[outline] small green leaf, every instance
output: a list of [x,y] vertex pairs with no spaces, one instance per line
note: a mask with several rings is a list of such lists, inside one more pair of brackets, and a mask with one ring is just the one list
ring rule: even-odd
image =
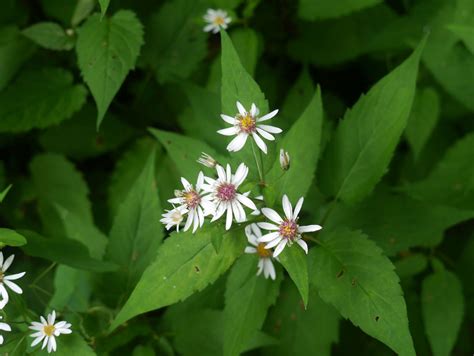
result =
[[283,266],[287,271],[295,284],[302,298],[305,308],[308,304],[309,294],[308,259],[304,251],[296,244],[290,247],[288,245],[278,257],[280,261]]
[[0,204],[3,201],[10,190],[12,186],[11,184],[9,185],[1,192],[0,193]]
[[40,22],[42,23],[37,23],[23,30],[22,34],[34,42],[42,47],[53,50],[71,50],[74,46],[74,38],[66,34],[65,30],[61,26],[56,23],[50,22]]
[[401,355],[415,355],[413,344],[408,325],[407,312],[402,290],[399,284],[399,279],[394,271],[394,267],[388,258],[382,255],[382,250],[361,233],[345,229],[338,229],[320,236],[325,237],[322,242],[322,246],[311,250],[312,268],[311,275],[322,299],[336,307],[344,318],[350,319],[353,324],[360,327],[364,332],[384,343],[397,353]]
[[43,128],[60,122],[71,117],[73,113],[79,110],[85,102],[86,96],[86,89],[81,85],[73,85],[73,75],[68,71],[58,68],[44,68],[42,69],[30,70],[22,72],[15,82],[6,89],[0,93],[0,132],[14,132],[27,131],[33,128]]
[[267,279],[262,276],[256,276],[256,268],[258,260],[255,256],[246,255],[241,257],[233,267],[228,277],[225,298],[224,318],[223,322],[224,334],[223,338],[224,342],[223,350],[223,354],[227,356],[238,355],[244,351],[245,347],[252,339],[256,330],[260,329],[265,319],[269,307],[274,304],[278,295],[280,285],[282,278],[282,273],[278,273],[275,281],[271,279]]
[[152,150],[141,172],[118,210],[111,229],[107,251],[108,259],[118,264],[121,268],[120,275],[126,290],[132,288],[137,283],[143,272],[155,258],[160,244],[164,236],[163,227],[159,220],[162,212],[159,200],[155,179],[155,151]]
[[10,229],[4,228],[0,228],[0,245],[3,246],[7,245],[8,246],[20,246],[25,245],[27,241],[26,240],[22,235],[15,231]]
[[115,329],[119,325],[137,315],[172,304],[185,299],[197,291],[201,290],[214,281],[229,268],[235,259],[243,252],[245,241],[231,232],[225,234],[219,254],[216,253],[211,241],[211,234],[204,227],[194,235],[190,232],[174,233],[164,242],[159,250],[157,258],[145,271],[141,279],[130,297],[112,324],[111,329]]
[[91,91],[98,107],[97,127],[99,127],[110,104],[131,69],[133,69],[143,43],[143,26],[132,11],[122,10],[112,16],[101,21],[99,14],[90,16],[87,21],[79,30],[76,48],[78,59],[78,64],[84,79]]
[[312,0],[299,0],[298,16],[303,19],[311,21],[322,19],[334,18],[344,16],[356,11],[359,11],[365,8],[377,5],[383,1],[381,0],[340,0],[336,1],[328,0],[320,0],[316,1]]
[[426,256],[422,254],[417,253],[404,257],[395,263],[396,271],[400,278],[404,278],[411,277],[420,273],[424,271],[428,265],[428,260]]
[[406,125],[414,97],[419,60],[425,41],[424,39],[414,53],[404,62],[372,87],[366,96],[362,97],[351,110],[347,111],[344,118],[339,125],[327,148],[320,167],[322,185],[325,191],[348,203],[354,203],[360,200],[371,192],[376,184],[385,173],[399,139]]
[[41,258],[78,269],[96,272],[108,272],[117,270],[118,266],[112,263],[100,261],[96,259],[91,258],[85,246],[75,240],[63,238],[45,238],[35,232],[26,230],[18,231],[26,238],[27,244],[22,247],[23,251],[28,255]]
[[456,342],[463,318],[464,310],[464,301],[462,291],[461,283],[455,274],[442,268],[425,278],[422,283],[422,288],[421,297],[423,317],[425,328],[432,350],[434,356],[450,356]]
[[107,11],[110,1],[111,0],[98,0],[100,6],[101,12],[101,17],[102,19],[105,15]]

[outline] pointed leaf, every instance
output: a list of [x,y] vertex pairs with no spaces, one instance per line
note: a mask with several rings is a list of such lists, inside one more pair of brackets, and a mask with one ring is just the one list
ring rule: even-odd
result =
[[309,293],[308,262],[307,261],[308,259],[304,251],[296,244],[290,247],[288,245],[278,257],[280,261],[283,266],[287,271],[295,284],[302,298],[305,307],[308,305]]
[[110,1],[111,0],[98,0],[100,6],[101,12],[101,17],[103,18],[107,11]]
[[67,35],[65,31],[61,26],[56,23],[50,22],[41,22],[33,25],[23,30],[22,34],[34,42],[42,47],[53,50],[71,50],[74,46],[74,37]]
[[9,185],[1,192],[0,193],[0,204],[3,201],[10,190],[12,186],[11,184]]
[[22,235],[15,231],[10,229],[4,228],[0,228],[0,244],[2,247],[6,245],[9,246],[21,246],[26,244],[26,239]]

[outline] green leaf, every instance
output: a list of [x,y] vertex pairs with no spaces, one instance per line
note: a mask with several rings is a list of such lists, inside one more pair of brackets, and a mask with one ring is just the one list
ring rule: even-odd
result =
[[0,204],[3,201],[10,190],[12,186],[11,184],[9,185],[1,192],[0,193]]
[[189,0],[176,0],[174,1],[165,2],[158,12],[152,15],[147,27],[145,41],[145,45],[143,49],[143,60],[145,64],[153,69],[156,78],[158,82],[163,83],[173,81],[179,81],[189,77],[197,68],[199,64],[205,57],[207,52],[206,47],[206,35],[202,30],[200,23],[195,19],[200,17],[204,14],[206,7],[201,1]]
[[225,234],[219,254],[216,253],[211,241],[211,234],[204,228],[193,234],[189,232],[183,233],[173,233],[163,244],[159,250],[157,258],[145,271],[141,279],[127,302],[114,321],[110,329],[114,329],[119,325],[137,315],[172,304],[185,299],[197,291],[201,290],[214,281],[229,268],[235,259],[243,252],[245,241],[231,232]]
[[472,163],[472,154],[474,147],[474,134],[471,133],[459,140],[451,147],[447,151],[444,156],[428,177],[424,180],[406,185],[403,190],[413,197],[433,204],[442,204],[462,209],[473,210],[474,198],[474,166]]
[[97,127],[99,127],[109,106],[125,79],[129,71],[133,69],[143,43],[143,26],[132,11],[121,10],[109,18],[101,19],[99,14],[90,16],[83,26],[79,30],[76,48],[78,59],[78,64],[84,79],[91,91],[98,107]]
[[318,88],[306,109],[278,144],[278,149],[282,149],[290,155],[290,167],[288,171],[282,172],[278,156],[269,175],[269,182],[275,181],[274,189],[278,192],[277,197],[287,194],[291,200],[296,200],[303,196],[305,196],[313,181],[319,157],[323,117],[323,108],[321,98],[321,93],[319,87]]
[[291,278],[295,284],[303,300],[304,307],[307,307],[309,299],[309,289],[308,266],[307,257],[304,251],[296,244],[290,247],[288,245],[278,257],[281,263],[285,269],[289,274]]
[[107,253],[108,259],[118,264],[121,268],[121,278],[126,289],[133,287],[137,283],[143,272],[154,259],[164,235],[162,225],[159,220],[162,212],[159,200],[155,179],[155,151],[152,150],[141,173],[134,183],[122,204],[119,208],[111,229]]
[[351,204],[359,201],[371,192],[376,184],[385,173],[399,139],[406,125],[414,97],[419,60],[425,41],[423,40],[416,50],[408,59],[373,86],[366,96],[362,97],[351,110],[347,111],[328,146],[325,154],[321,163],[321,182],[325,191]]
[[400,278],[404,278],[411,277],[420,273],[424,271],[428,265],[428,261],[426,256],[422,254],[417,253],[409,255],[403,258],[395,263],[396,271]]
[[461,283],[455,274],[442,268],[425,278],[422,283],[422,292],[421,290],[423,319],[425,326],[425,330],[432,349],[433,355],[438,356],[446,356],[450,355],[456,342],[463,318],[464,310],[464,301],[462,291]]
[[0,72],[0,90],[2,90],[8,83],[26,60],[31,56],[35,49],[35,46],[21,35],[19,29],[13,26],[0,27],[0,68],[2,68]]
[[307,308],[302,307],[304,306],[298,291],[289,280],[285,280],[281,288],[282,292],[280,295],[275,307],[269,312],[269,316],[266,323],[268,330],[271,330],[273,335],[278,338],[280,342],[273,347],[264,350],[264,355],[280,356],[295,355],[309,355],[316,354],[319,356],[331,356],[331,345],[337,343],[339,338],[339,314],[333,307],[323,302],[314,287],[310,289],[310,302]]
[[69,267],[65,265],[60,265],[55,269],[54,280],[54,288],[55,292],[50,301],[49,306],[51,309],[58,310],[62,310],[66,309],[76,312],[84,312],[88,309],[89,301],[92,291],[92,277],[89,272]]
[[429,87],[417,92],[413,103],[413,107],[406,126],[405,135],[410,145],[416,159],[418,159],[423,148],[430,136],[440,116],[440,99],[435,89]]
[[231,38],[233,44],[236,49],[243,49],[239,53],[240,60],[243,67],[249,75],[254,76],[257,64],[259,58],[262,53],[262,46],[259,40],[257,32],[256,32],[250,28],[237,28],[230,34]]
[[327,0],[299,0],[298,16],[303,19],[311,21],[323,19],[339,17],[350,14],[352,12],[358,11],[368,7],[374,6],[382,2],[382,0],[341,0],[337,1]]
[[[77,331],[75,334],[73,330],[73,333],[69,335],[64,335],[61,337],[57,338],[57,350],[55,353],[56,356],[95,356],[96,354],[81,336]],[[50,355],[45,348],[44,350],[37,350],[34,354],[43,356]],[[36,347],[39,349],[39,346]]]
[[310,257],[313,261],[311,275],[322,299],[336,307],[344,318],[350,319],[353,324],[360,327],[367,334],[379,340],[401,355],[416,355],[408,326],[407,312],[402,290],[399,284],[399,279],[394,271],[394,267],[388,258],[382,255],[382,250],[360,232],[351,231],[347,229],[340,229],[320,236],[325,237],[321,247],[311,250]]
[[110,1],[111,0],[98,0],[100,6],[101,12],[101,17],[102,19],[105,15],[107,11]]
[[474,53],[474,26],[472,25],[457,25],[453,24],[455,25],[449,25],[446,27],[450,30],[462,40],[466,45],[473,55]]
[[34,42],[42,47],[53,50],[71,50],[74,46],[74,38],[66,34],[65,30],[61,26],[56,23],[50,22],[41,22],[33,25],[23,30],[22,34]]
[[26,240],[24,236],[13,230],[5,228],[0,228],[0,245],[3,246],[7,245],[8,246],[21,246],[26,244]]
[[22,247],[23,251],[30,256],[37,257],[69,266],[78,269],[96,272],[107,272],[117,270],[117,266],[113,263],[100,261],[90,257],[89,253],[84,245],[72,239],[58,238],[45,238],[35,232],[26,230],[18,231],[26,238],[27,244]]
[[6,89],[0,93],[0,132],[14,132],[27,131],[33,128],[43,128],[60,122],[71,117],[73,113],[79,110],[85,102],[86,96],[86,89],[81,85],[73,85],[73,75],[64,69],[56,68],[42,68],[44,69],[30,70],[22,72],[15,82]]
[[275,303],[279,291],[279,287],[282,279],[282,273],[279,273],[276,280],[266,279],[262,276],[256,276],[256,267],[258,260],[255,256],[245,255],[234,266],[231,271],[228,278],[227,283],[223,323],[224,334],[223,355],[238,355],[244,351],[245,347],[251,340],[255,332],[261,328],[266,316],[268,308]]

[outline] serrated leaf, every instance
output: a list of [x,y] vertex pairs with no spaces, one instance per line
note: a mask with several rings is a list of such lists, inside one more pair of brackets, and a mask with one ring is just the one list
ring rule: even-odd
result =
[[437,165],[426,179],[406,185],[403,190],[413,197],[432,204],[442,204],[460,209],[473,211],[474,195],[474,167],[472,163],[472,154],[474,147],[474,134],[471,133],[460,139],[451,146],[446,152]]
[[29,41],[22,36],[20,30],[14,26],[5,26],[0,28],[0,68],[2,68],[0,72],[0,91],[5,87],[25,61],[31,56],[35,49],[35,46]]
[[99,14],[90,16],[79,31],[76,47],[79,68],[85,81],[90,89],[98,107],[97,127],[99,127],[109,106],[125,79],[129,71],[133,69],[143,43],[143,26],[132,11],[122,10],[107,18],[101,19]]
[[435,127],[440,115],[440,99],[435,89],[429,87],[417,92],[411,113],[409,117],[405,131],[405,135],[410,145],[416,159],[418,159],[423,148]]
[[26,244],[26,239],[22,235],[15,231],[10,229],[4,228],[0,228],[0,244],[2,247],[6,245],[9,246],[21,246]]
[[425,329],[434,356],[446,356],[450,355],[456,342],[463,318],[464,312],[464,301],[462,291],[461,283],[455,274],[442,268],[425,278],[422,283],[421,300],[422,304],[423,320],[425,325]]
[[85,246],[79,242],[71,239],[61,238],[46,238],[32,231],[24,230],[18,230],[26,239],[28,243],[20,248],[28,255],[41,258],[69,266],[78,269],[96,272],[108,272],[117,270],[118,266],[110,262],[105,262],[91,258]]
[[14,132],[27,131],[33,128],[43,128],[60,122],[71,117],[73,113],[79,110],[85,102],[86,96],[86,89],[81,85],[73,85],[73,77],[71,73],[63,69],[57,68],[44,68],[42,69],[23,71],[16,81],[5,90],[0,93],[0,132]]
[[255,270],[258,259],[253,256],[245,255],[234,265],[228,277],[225,297],[225,305],[223,319],[223,354],[228,356],[237,355],[244,351],[245,347],[252,339],[255,332],[261,328],[266,316],[268,308],[275,303],[279,291],[279,287],[282,279],[282,273],[277,273],[277,280],[266,279],[262,276],[257,276]]
[[279,343],[273,347],[264,350],[263,354],[270,356],[305,355],[317,354],[319,356],[331,356],[331,345],[337,343],[339,336],[339,321],[340,317],[337,311],[331,306],[322,301],[314,287],[310,288],[310,303],[305,309],[299,293],[289,280],[285,280],[281,288],[281,292],[275,307],[269,312],[269,316],[266,324],[267,328],[272,331],[272,335],[279,339]]
[[325,191],[348,203],[354,203],[359,201],[371,192],[376,184],[385,173],[399,139],[406,125],[415,93],[416,81],[420,56],[425,42],[424,39],[416,50],[408,59],[373,86],[367,94],[360,99],[352,109],[347,111],[327,148],[320,167],[322,185]]
[[66,34],[65,30],[61,26],[56,23],[50,22],[41,22],[33,25],[23,30],[22,34],[34,42],[42,47],[53,50],[71,50],[74,46],[74,38]]
[[407,312],[402,290],[399,284],[399,279],[394,271],[394,267],[388,258],[382,255],[382,250],[367,238],[364,234],[346,229],[339,229],[320,236],[325,237],[321,243],[321,247],[311,250],[312,266],[311,275],[322,299],[336,307],[343,317],[350,319],[354,325],[358,326],[366,333],[384,343],[397,353],[401,355],[416,355],[408,326]]
[[0,204],[3,201],[10,190],[12,186],[11,184],[7,186],[4,190],[0,192]]
[[107,251],[108,259],[121,267],[120,273],[126,290],[132,287],[137,283],[143,272],[155,258],[164,235],[163,225],[159,221],[162,211],[159,200],[155,179],[155,151],[152,150],[141,172],[118,210],[111,229]]
[[320,0],[316,1],[312,0],[299,0],[298,14],[301,18],[309,21],[313,21],[319,19],[324,19],[340,17],[365,8],[377,5],[383,1],[381,0],[341,0],[337,1],[327,0]]
[[272,169],[269,175],[270,177],[269,182],[276,182],[273,187],[277,193],[277,198],[286,193],[291,200],[295,200],[305,196],[313,181],[314,176],[319,157],[323,117],[323,110],[321,98],[321,94],[319,86],[312,99],[305,110],[278,144],[278,152],[281,148],[290,155],[290,167],[288,171],[283,172],[278,157],[275,161]]
[[162,83],[182,80],[189,77],[197,68],[206,55],[206,36],[196,18],[201,17],[206,8],[203,2],[194,0],[176,0],[164,3],[160,10],[152,16],[147,26],[145,42],[146,44],[143,49],[143,61],[153,69],[158,82]]
[[279,256],[278,258],[285,269],[289,274],[291,278],[295,284],[303,300],[304,307],[307,307],[309,299],[309,289],[308,266],[307,257],[305,253],[299,246],[295,244],[296,245],[289,247],[288,245]]
[[190,232],[174,233],[165,241],[159,250],[157,258],[146,270],[132,294],[112,324],[111,329],[115,329],[119,325],[137,315],[172,304],[185,299],[197,291],[201,290],[214,281],[229,268],[235,259],[243,252],[245,241],[231,232],[225,234],[219,254],[216,253],[211,241],[211,235],[205,228],[200,230],[194,235]]

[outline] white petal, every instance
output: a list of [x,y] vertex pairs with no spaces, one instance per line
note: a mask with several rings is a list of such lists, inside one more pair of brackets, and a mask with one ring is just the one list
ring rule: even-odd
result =
[[248,137],[248,134],[246,133],[240,133],[228,144],[227,149],[228,151],[232,152],[236,152],[242,149],[242,148],[245,144]]
[[199,226],[199,216],[197,211],[195,209],[193,212],[193,235]]
[[258,110],[255,104],[253,103],[252,102],[250,113],[252,117],[255,117],[257,114]]
[[277,238],[271,241],[267,244],[265,245],[265,249],[269,249],[273,248],[280,243],[283,239],[284,238],[280,237],[278,238]]
[[275,110],[263,116],[258,119],[257,118],[257,122],[260,122],[268,120],[272,118],[276,115],[277,115],[277,114],[279,110],[277,110],[279,109]]
[[262,125],[257,125],[257,127],[270,133],[277,134],[281,133],[282,131],[283,130],[279,128],[274,126],[267,125],[261,124]]
[[276,273],[275,268],[271,259],[268,259],[267,262],[267,267],[269,271],[269,274],[272,280],[275,280],[276,278]]
[[238,167],[233,177],[231,182],[237,187],[244,181],[248,174],[248,167],[243,163],[241,163]]
[[2,309],[5,307],[9,300],[9,296],[7,291],[4,285],[2,284],[0,284],[0,293],[2,297],[2,299],[0,302],[0,309]]
[[29,327],[30,329],[35,330],[42,330],[44,326],[44,325],[38,322],[33,321]]
[[307,244],[304,240],[300,239],[299,239],[295,241],[297,242],[296,243],[300,246],[302,247],[306,254],[308,254],[308,248]]
[[187,219],[183,230],[186,231],[189,229],[192,224],[193,220],[194,211],[190,211],[188,214],[188,218]]
[[304,199],[302,196],[298,201],[293,212],[292,219],[295,220],[296,220],[299,214],[303,204],[304,200]]
[[11,275],[8,275],[4,277],[4,280],[16,280],[24,276],[26,272],[22,272],[20,273],[15,274]]
[[314,232],[322,229],[323,228],[319,225],[309,225],[307,226],[299,226],[298,228],[298,232],[303,233]]
[[181,182],[186,191],[187,191],[192,188],[192,185],[183,177],[181,177]]
[[240,114],[240,115],[245,116],[247,112],[246,113],[246,109],[243,106],[238,100],[236,103],[236,105],[237,107]]
[[55,321],[56,317],[56,313],[54,310],[48,315],[48,319],[47,319],[49,324],[53,325]]
[[252,135],[252,136],[256,143],[259,148],[266,154],[267,154],[267,147],[263,140],[259,137],[257,133],[254,132]]
[[230,164],[227,164],[226,169],[226,182],[229,183],[231,182],[232,178],[232,170]]
[[232,125],[234,125],[238,123],[238,121],[233,117],[227,115],[221,114],[221,118],[226,122]]
[[289,200],[287,195],[286,194],[283,196],[282,203],[284,212],[287,219],[292,220],[292,215],[293,217],[292,210],[292,206]]
[[257,276],[259,276],[262,272],[264,268],[264,261],[263,259],[259,259],[258,265]]
[[253,233],[257,238],[260,238],[262,235],[262,233],[260,229],[257,224],[254,223],[250,225]]
[[236,127],[228,127],[230,128],[221,129],[217,131],[220,134],[226,136],[232,136],[237,134],[240,130]]
[[199,226],[202,227],[204,223],[205,218],[204,217],[203,209],[199,206],[197,209],[199,221]]
[[198,175],[198,178],[196,184],[196,190],[199,192],[201,189],[202,185],[204,182],[204,175],[202,171],[200,171]]
[[276,223],[279,224],[283,222],[283,220],[278,213],[274,210],[270,208],[262,208],[262,212],[267,218]]
[[211,218],[211,222],[213,222],[220,218],[224,213],[226,210],[226,206],[224,204],[220,204],[217,209],[212,219]]
[[57,330],[61,331],[60,332],[60,334],[71,334],[72,332],[73,331],[68,328],[61,328]]
[[45,335],[45,337],[42,344],[41,348],[43,349],[48,345],[49,337]]
[[1,322],[0,325],[0,330],[9,331],[11,331],[11,329],[10,325],[9,325],[5,323]]
[[12,255],[8,257],[3,264],[2,269],[3,272],[5,272],[11,265],[13,261],[15,256],[13,255]]
[[225,182],[224,181],[226,180],[226,176],[225,171],[223,167],[217,164],[216,169],[218,175],[219,181]]
[[286,239],[282,239],[282,240],[278,246],[276,248],[272,256],[276,258],[283,250],[286,245],[288,240]]
[[241,205],[236,203],[238,202],[234,202],[232,203],[231,204],[231,208],[232,206],[234,217],[235,215],[235,220],[238,222],[242,222],[245,220],[243,220],[239,210],[238,205]]
[[244,251],[245,253],[249,254],[253,254],[257,252],[256,248],[254,247],[247,246]]
[[42,335],[33,340],[33,343],[32,341],[31,347],[33,347],[40,343],[43,339],[45,336],[43,333]]
[[258,226],[263,229],[272,231],[277,230],[279,230],[279,227],[276,225],[266,222],[260,222],[262,223],[258,223]]
[[269,133],[268,133],[260,128],[257,127],[256,129],[259,134],[264,138],[268,140],[273,141],[275,140],[275,137]]
[[0,268],[3,267],[4,257],[3,252],[0,251]]
[[209,32],[213,30],[214,28],[214,24],[209,24],[205,26],[203,30],[206,32]]
[[259,240],[259,242],[268,242],[281,237],[279,232],[273,232],[262,236]]
[[226,230],[229,230],[232,224],[232,207],[230,205],[227,207],[226,224],[225,226]]
[[237,194],[237,198],[239,202],[240,202],[249,208],[253,210],[256,210],[257,208],[256,206],[250,199],[245,196],[241,194]]

